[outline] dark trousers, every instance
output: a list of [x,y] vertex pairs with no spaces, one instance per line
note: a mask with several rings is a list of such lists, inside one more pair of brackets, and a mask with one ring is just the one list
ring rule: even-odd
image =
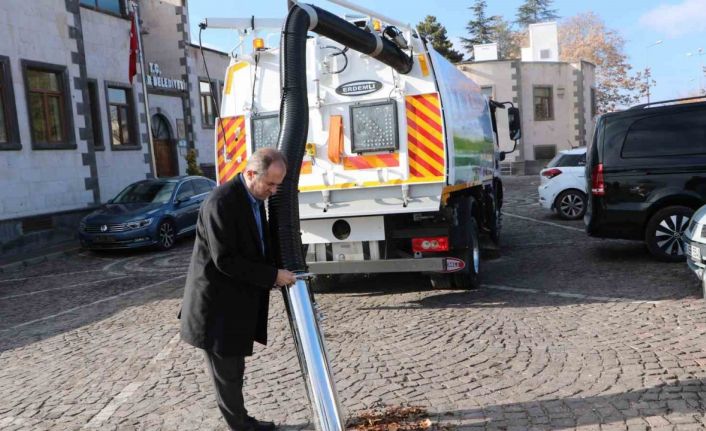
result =
[[232,356],[224,357],[209,351],[204,351],[206,359],[207,367],[214,383],[216,394],[217,403],[224,418],[231,429],[238,430],[246,429],[245,423],[247,412],[244,405],[243,390],[243,382],[245,363],[245,356]]

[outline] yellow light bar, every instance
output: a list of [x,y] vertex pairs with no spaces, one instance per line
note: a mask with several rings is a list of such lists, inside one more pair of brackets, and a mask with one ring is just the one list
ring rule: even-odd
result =
[[382,26],[381,21],[376,19],[373,19],[373,27],[374,31],[380,31]]
[[423,76],[425,77],[429,75],[429,68],[427,63],[426,56],[423,54],[418,54],[418,59],[422,73]]
[[264,39],[260,38],[257,38],[253,39],[253,49],[257,51],[266,49],[265,48]]

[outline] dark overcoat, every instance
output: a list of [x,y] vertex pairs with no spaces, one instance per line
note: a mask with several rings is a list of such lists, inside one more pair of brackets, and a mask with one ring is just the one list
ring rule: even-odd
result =
[[254,340],[266,345],[269,298],[269,293],[276,280],[277,270],[268,251],[271,250],[264,205],[260,204],[260,212],[266,247],[263,256],[255,218],[242,176],[238,175],[232,180],[214,189],[202,205],[199,214],[193,251],[187,277],[180,315],[182,339],[193,346],[214,352],[223,356],[252,355]]

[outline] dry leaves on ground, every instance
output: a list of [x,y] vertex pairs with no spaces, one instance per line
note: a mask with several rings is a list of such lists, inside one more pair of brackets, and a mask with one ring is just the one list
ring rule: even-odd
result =
[[417,406],[388,406],[361,412],[357,417],[351,420],[347,429],[349,431],[437,431],[443,428],[433,424],[425,408]]

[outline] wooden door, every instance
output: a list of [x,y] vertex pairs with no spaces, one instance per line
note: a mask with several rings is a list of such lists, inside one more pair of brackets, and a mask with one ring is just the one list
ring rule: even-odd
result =
[[154,139],[155,158],[156,160],[157,177],[171,177],[179,175],[175,168],[176,164],[176,160],[174,158],[174,149],[171,145],[169,140]]

